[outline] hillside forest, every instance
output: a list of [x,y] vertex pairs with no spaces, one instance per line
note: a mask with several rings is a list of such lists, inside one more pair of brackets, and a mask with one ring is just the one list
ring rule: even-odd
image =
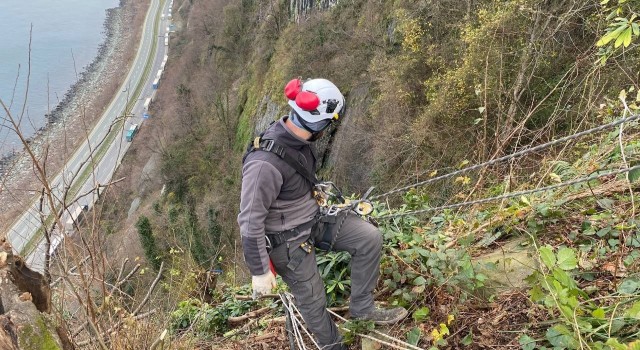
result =
[[[318,141],[320,177],[335,183],[346,194],[358,199],[372,185],[376,220],[385,240],[376,300],[382,304],[406,306],[411,315],[397,326],[381,329],[365,322],[338,321],[353,349],[372,341],[356,335],[385,333],[415,347],[426,349],[640,349],[640,239],[638,213],[640,146],[637,117],[640,99],[640,1],[474,0],[174,0],[175,35],[171,36],[168,68],[150,115],[119,172],[128,179],[111,188],[100,205],[100,222],[93,229],[103,235],[107,252],[132,241],[129,253],[109,255],[117,267],[126,256],[141,263],[142,271],[118,293],[97,302],[96,320],[127,319],[118,337],[110,337],[110,348],[130,348],[221,349],[289,349],[281,299],[250,300],[250,277],[243,261],[237,224],[242,156],[249,141],[269,124],[289,112],[282,89],[291,78],[325,78],[334,82],[347,98],[347,114]],[[319,253],[318,262],[330,304],[343,317],[349,294],[349,255]],[[149,303],[155,313],[145,318],[126,317],[137,300],[142,299],[157,273],[160,282]],[[157,170],[147,173],[142,169],[150,158],[157,159]],[[150,174],[141,188],[140,173]]]

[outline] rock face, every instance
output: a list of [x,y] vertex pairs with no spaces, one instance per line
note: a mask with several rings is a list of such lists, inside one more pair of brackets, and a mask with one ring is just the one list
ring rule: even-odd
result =
[[308,17],[309,14],[314,10],[319,10],[321,11],[326,10],[334,6],[338,3],[338,0],[289,0],[289,7],[290,15],[291,19],[297,22]]
[[13,255],[11,246],[3,238],[0,242],[0,349],[17,350],[40,350],[63,349],[62,343],[47,313],[51,310],[50,288],[42,275],[29,269],[21,257]]

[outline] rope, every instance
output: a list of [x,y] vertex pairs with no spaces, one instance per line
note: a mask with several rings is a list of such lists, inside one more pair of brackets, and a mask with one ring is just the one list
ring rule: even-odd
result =
[[[424,350],[424,349],[400,340],[387,334],[375,330],[371,331],[376,334],[398,343],[404,345],[405,349],[394,344],[390,344],[379,339],[366,335],[361,334],[356,332],[358,335],[366,337],[366,338],[374,340],[382,344],[393,347],[397,349],[401,349],[406,350],[404,349],[419,350]],[[333,315],[342,321],[347,322],[347,320],[331,310],[327,309],[329,313]],[[353,331],[346,329],[351,332]],[[340,327],[344,329],[346,328]]]
[[[404,347],[391,343],[385,341],[368,335],[362,334],[341,326],[338,327],[344,330],[349,332],[353,332],[358,336],[366,338],[387,346],[397,349],[402,350],[426,350],[424,349],[402,341],[398,339],[378,331],[374,330],[372,332],[404,346]],[[283,298],[283,303],[287,309],[290,307],[294,310],[301,316],[300,312],[293,302],[290,299],[294,297],[289,293],[285,292],[284,294],[287,301],[285,302]],[[344,322],[348,322],[349,321],[329,309],[327,309],[328,312]],[[314,340],[310,333],[305,329],[307,328],[302,327],[307,334],[318,348],[318,349],[322,349]],[[299,322],[295,316],[294,314],[294,318]]]
[[465,168],[420,182],[406,186],[378,195],[371,197],[370,200],[373,200],[388,196],[414,188],[426,185],[437,181],[446,179],[467,172],[494,165],[498,163],[513,159],[524,155],[538,151],[587,135],[608,129],[624,123],[640,119],[640,115],[633,115],[625,118],[571,135],[563,137],[553,141],[526,149],[498,158],[482,163]]
[[304,340],[299,330],[298,325],[306,333],[316,347],[318,349],[322,349],[317,343],[314,338],[305,327],[302,326],[302,322],[298,319],[293,310],[294,308],[301,317],[301,315],[299,311],[291,300],[289,293],[281,293],[279,294],[284,306],[291,318],[296,338],[298,345],[301,349],[306,349],[304,344]]
[[636,170],[640,170],[640,164],[632,167],[609,172],[608,173],[596,174],[586,177],[572,180],[545,187],[535,189],[525,190],[517,192],[508,193],[498,196],[458,203],[437,207],[428,208],[420,210],[412,211],[390,215],[386,215],[375,218],[377,219],[385,219],[405,216],[409,215],[420,214],[433,211],[440,211],[440,210],[456,208],[500,200],[541,192],[553,190],[558,188],[589,181],[607,176],[616,175],[629,172]]

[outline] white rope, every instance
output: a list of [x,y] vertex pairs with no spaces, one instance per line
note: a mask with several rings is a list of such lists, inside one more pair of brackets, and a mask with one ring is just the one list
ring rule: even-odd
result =
[[[297,322],[299,322],[300,326],[302,329],[307,335],[311,340],[314,345],[319,349],[321,349],[324,347],[319,346],[312,335],[307,329],[307,328],[302,325],[301,321],[299,321],[293,312],[291,310],[291,314],[295,317]],[[284,293],[285,297],[287,298],[288,306],[292,308],[292,310],[295,310],[301,318],[303,317],[293,301],[292,300],[293,296],[289,293]]]
[[464,168],[459,170],[410,185],[399,188],[376,196],[370,197],[370,200],[373,200],[392,195],[409,189],[418,187],[441,180],[447,179],[460,174],[492,165],[509,160],[548,148],[561,143],[567,142],[571,140],[579,138],[586,135],[602,131],[622,124],[640,119],[640,114],[616,120],[616,121],[596,127],[551,141],[547,143],[532,147],[482,163]]
[[605,173],[595,174],[589,176],[568,181],[545,187],[508,193],[498,196],[480,199],[472,201],[458,203],[442,206],[429,208],[418,210],[380,216],[375,219],[386,219],[398,217],[442,210],[456,208],[464,206],[469,206],[477,204],[481,204],[493,201],[517,197],[534,193],[548,191],[555,189],[589,181],[604,177],[626,173],[636,170],[640,170],[640,164],[629,168],[625,168]]
[[299,330],[298,326],[304,330],[310,338],[314,345],[319,349],[321,349],[315,341],[311,335],[302,324],[302,323],[297,317],[293,311],[292,306],[295,307],[287,295],[283,296],[284,293],[280,293],[280,297],[283,303],[283,306],[286,308],[289,315],[294,333],[295,338],[299,348],[307,350],[302,335]]
[[[378,331],[374,329],[372,332],[378,335],[400,344],[406,347],[404,348],[396,346],[393,347],[398,349],[425,350],[425,349],[416,346],[405,342],[389,335]],[[393,346],[391,345],[376,338],[356,333],[357,334],[368,338],[389,346]],[[331,310],[327,309],[329,313],[333,315],[342,321],[347,322],[347,320]]]
[[[378,331],[374,330],[372,332],[376,334],[386,338],[392,341],[404,345],[402,346],[379,339],[371,336],[356,332],[342,326],[337,326],[341,329],[346,331],[351,332],[361,337],[363,337],[393,348],[401,350],[425,350],[425,349],[418,347]],[[290,303],[289,305],[301,316],[300,312],[297,308],[295,304],[290,299],[294,297],[289,293],[283,293]],[[329,309],[327,309],[328,312],[344,322],[348,322],[349,321]],[[309,332],[303,327],[305,331],[313,341],[313,338]],[[323,349],[317,344],[314,340],[314,344],[320,349]]]

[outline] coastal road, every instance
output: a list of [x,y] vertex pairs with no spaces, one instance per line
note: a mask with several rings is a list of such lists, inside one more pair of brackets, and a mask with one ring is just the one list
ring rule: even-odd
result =
[[[63,166],[63,170],[51,180],[52,193],[56,199],[56,210],[67,207],[62,217],[62,224],[69,220],[72,213],[79,207],[91,208],[98,197],[95,188],[108,184],[130,145],[125,135],[130,126],[134,124],[143,125],[144,101],[153,95],[152,83],[168,54],[168,46],[165,46],[165,35],[168,24],[165,16],[160,15],[168,12],[169,0],[152,0],[146,16],[138,49],[127,77],[98,122],[85,140]],[[46,218],[47,226],[54,221],[50,206],[45,205],[41,213],[39,209],[39,197],[30,206],[15,222],[6,234],[16,253],[26,257],[27,265],[33,269],[42,272],[44,268],[44,258],[47,245],[43,235],[42,217]],[[64,230],[56,230],[52,235],[52,250],[63,240]],[[66,192],[68,199],[62,198]],[[68,226],[64,228],[72,233]]]

